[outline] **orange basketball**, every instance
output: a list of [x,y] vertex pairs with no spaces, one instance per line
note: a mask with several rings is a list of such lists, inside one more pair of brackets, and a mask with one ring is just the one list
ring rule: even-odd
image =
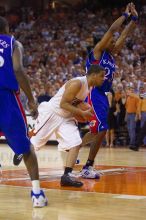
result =
[[[84,111],[91,109],[91,112],[93,112],[93,111],[90,104],[89,104],[85,102],[82,102],[80,103],[75,107],[79,108]],[[87,122],[82,116],[76,115],[74,116],[77,121],[81,123],[86,123]]]

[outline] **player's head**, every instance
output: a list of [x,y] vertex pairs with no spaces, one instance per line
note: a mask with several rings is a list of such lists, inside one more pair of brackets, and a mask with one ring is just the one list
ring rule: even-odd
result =
[[0,33],[3,34],[8,34],[9,32],[9,27],[8,22],[5,18],[0,16]]
[[107,47],[106,45],[107,51],[112,52],[115,46],[116,40],[114,37],[111,37],[107,43]]
[[98,65],[91,65],[88,70],[87,72],[87,76],[90,80],[89,81],[90,86],[101,86],[103,84],[105,75],[105,69],[102,67]]
[[116,41],[117,41],[119,37],[119,33],[117,32],[115,33],[114,33],[112,37],[111,37],[107,43],[107,49],[109,52],[113,52],[115,48]]

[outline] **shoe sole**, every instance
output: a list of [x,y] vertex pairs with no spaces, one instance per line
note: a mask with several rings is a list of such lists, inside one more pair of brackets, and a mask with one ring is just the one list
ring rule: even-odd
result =
[[66,184],[60,183],[61,186],[72,187],[77,187],[78,188],[83,186],[83,184],[81,185],[76,185]]
[[82,175],[82,178],[87,179],[100,179],[100,176],[92,177],[94,178],[90,177],[87,177]]
[[36,205],[32,207],[34,208],[42,208],[48,205],[48,199],[45,203],[46,204],[42,206]]

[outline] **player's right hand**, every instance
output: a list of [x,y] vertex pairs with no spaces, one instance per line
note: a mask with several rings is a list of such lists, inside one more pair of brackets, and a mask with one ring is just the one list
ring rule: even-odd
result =
[[125,12],[126,13],[130,16],[131,14],[131,3],[128,3],[126,7]]

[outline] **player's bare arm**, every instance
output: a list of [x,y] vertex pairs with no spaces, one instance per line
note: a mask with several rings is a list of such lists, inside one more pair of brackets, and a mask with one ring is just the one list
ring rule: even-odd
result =
[[[106,50],[108,46],[109,41],[111,41],[113,37],[113,35],[117,30],[118,32],[118,30],[126,19],[126,16],[123,15],[119,17],[111,26],[105,34],[99,43],[97,43],[93,51],[94,53],[95,58],[98,60],[100,58],[102,51]],[[129,3],[126,8],[125,13],[128,16],[130,16],[130,7],[131,3]]]
[[16,41],[15,44],[15,46],[13,54],[13,66],[16,78],[19,84],[21,89],[23,90],[26,95],[28,99],[29,108],[30,108],[32,116],[35,118],[36,118],[38,114],[37,111],[37,107],[34,100],[31,90],[29,82],[24,70],[23,63],[23,47],[20,43]]
[[63,95],[60,103],[60,107],[70,112],[74,115],[78,115],[84,117],[82,118],[87,119],[91,117],[92,115],[91,111],[90,110],[84,111],[83,111],[72,105],[73,100],[75,99],[81,88],[81,84],[80,80],[75,80],[73,81],[68,82],[65,88],[65,91]]
[[[122,48],[127,37],[134,29],[136,26],[136,21],[132,20],[130,22],[125,28],[122,32],[120,36],[116,42],[114,50],[115,53],[118,53],[121,49]],[[135,5],[133,4],[131,4],[131,8],[130,6],[132,16],[135,16],[135,20],[137,18],[138,20],[138,14],[135,8]]]

